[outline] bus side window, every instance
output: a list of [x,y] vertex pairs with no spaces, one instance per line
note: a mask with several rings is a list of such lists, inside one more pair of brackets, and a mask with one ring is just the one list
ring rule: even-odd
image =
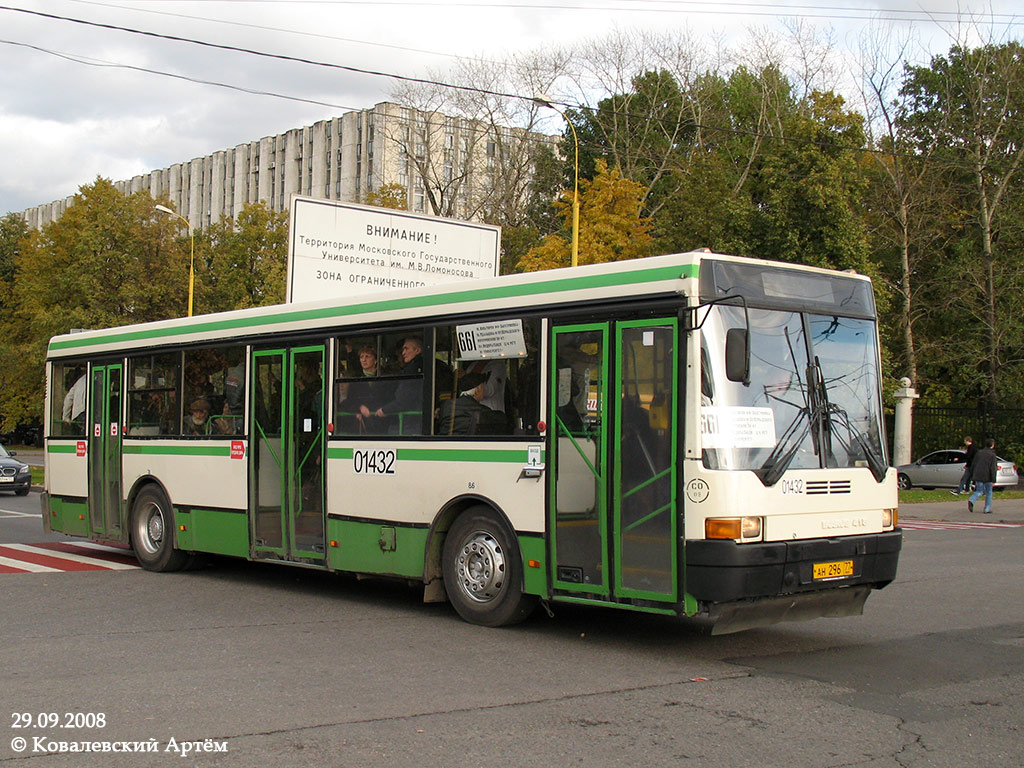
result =
[[83,362],[56,362],[52,364],[50,429],[49,434],[54,437],[81,437],[85,435],[85,414],[87,383],[87,365]]
[[129,363],[128,394],[128,436],[140,436],[175,435],[180,434],[180,405],[178,401],[178,391],[180,364],[180,352],[157,355],[148,355],[130,358]]
[[381,336],[374,334],[338,339],[337,369],[335,376],[335,396],[334,435],[356,435],[387,434],[387,421],[375,415],[376,411],[394,398],[395,383],[384,374]]
[[183,403],[186,407],[183,430],[185,434],[208,435],[234,435],[242,433],[244,424],[245,376],[245,348],[240,346],[229,346],[190,350],[186,350],[184,358],[184,392]]
[[510,319],[506,322],[512,331],[495,330],[492,324],[483,324],[474,328],[463,326],[463,334],[471,332],[497,334],[504,341],[517,338],[520,327],[523,335],[504,349],[502,357],[481,355],[479,350],[468,349],[461,351],[457,342],[458,326],[444,326],[437,329],[435,392],[438,396],[434,433],[439,436],[536,434],[539,417],[539,320]]

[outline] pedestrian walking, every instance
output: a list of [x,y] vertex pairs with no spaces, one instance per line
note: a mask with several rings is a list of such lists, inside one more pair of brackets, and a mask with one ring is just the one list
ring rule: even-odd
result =
[[998,466],[998,459],[994,451],[995,443],[994,439],[988,438],[984,449],[979,450],[974,459],[972,478],[975,483],[975,491],[968,500],[968,511],[974,513],[974,503],[984,492],[985,496],[984,514],[992,513],[993,487],[997,476]]
[[972,473],[974,460],[978,452],[978,448],[971,436],[964,437],[965,455],[965,467],[957,489],[950,492],[954,495],[959,495],[969,490],[972,477]]

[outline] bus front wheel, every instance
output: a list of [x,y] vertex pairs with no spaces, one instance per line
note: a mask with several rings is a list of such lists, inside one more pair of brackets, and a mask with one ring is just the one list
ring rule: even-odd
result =
[[143,567],[152,571],[174,571],[184,569],[191,563],[192,557],[187,553],[173,547],[173,517],[170,504],[164,493],[156,486],[150,486],[140,491],[133,505],[130,526],[131,543],[136,556]]
[[515,624],[525,619],[533,610],[536,600],[534,596],[524,594],[522,587],[523,574],[522,561],[517,544],[495,512],[487,507],[479,506],[468,510],[458,517],[447,534],[443,554],[443,568],[444,582],[449,599],[461,617],[471,623],[494,627]]

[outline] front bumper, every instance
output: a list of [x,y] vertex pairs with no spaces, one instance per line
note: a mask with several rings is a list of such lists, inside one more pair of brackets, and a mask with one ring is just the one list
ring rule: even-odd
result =
[[[781,542],[738,544],[732,541],[690,540],[686,541],[686,591],[700,602],[711,604],[762,598],[770,598],[856,586],[883,587],[895,579],[903,532],[897,529],[890,532],[843,537]],[[814,579],[812,573],[814,564],[853,560],[853,575],[834,579]]]
[[15,476],[12,482],[4,482],[0,483],[0,492],[6,491],[10,492],[23,491],[31,487],[31,474],[27,474],[28,475]]

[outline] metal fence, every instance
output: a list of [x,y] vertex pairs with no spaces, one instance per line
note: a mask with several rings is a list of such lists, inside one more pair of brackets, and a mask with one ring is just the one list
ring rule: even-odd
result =
[[912,458],[916,459],[934,450],[962,447],[964,436],[971,435],[978,446],[983,447],[985,438],[992,437],[996,442],[996,452],[1002,457],[1013,461],[1019,465],[1024,463],[1024,409],[990,408],[915,407],[913,411]]

